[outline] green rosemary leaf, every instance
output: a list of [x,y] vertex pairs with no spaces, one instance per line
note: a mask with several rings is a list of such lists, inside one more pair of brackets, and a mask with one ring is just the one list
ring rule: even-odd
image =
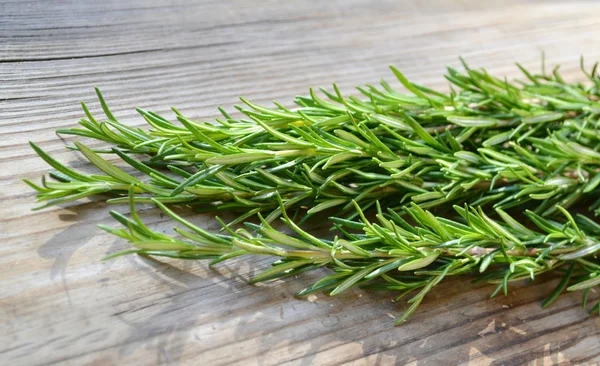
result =
[[76,141],[75,140],[75,144],[79,151],[83,153],[88,160],[101,170],[110,176],[122,182],[127,183],[133,184],[138,182],[138,180],[109,163],[84,145]]
[[95,91],[100,102],[103,110],[108,119],[116,121],[116,119],[111,112],[100,90],[96,86]]
[[207,164],[218,165],[235,165],[253,162],[275,157],[277,153],[271,152],[246,152],[244,153],[238,153],[229,155],[219,156],[215,156],[205,160]]
[[545,308],[552,304],[560,294],[564,291],[567,286],[574,271],[575,267],[574,261],[568,268],[566,273],[552,293],[546,298],[542,305],[542,308]]
[[64,193],[65,197],[62,197],[48,200],[45,204],[35,207],[31,210],[37,211],[51,206],[60,204],[70,202],[86,197],[88,197],[104,193],[111,189],[108,187],[100,187],[96,188],[92,188],[72,194],[68,195],[68,191]]
[[285,251],[281,249],[270,247],[263,245],[256,245],[245,240],[239,239],[232,239],[232,243],[239,248],[244,250],[250,253],[264,255],[273,255],[283,257],[287,254]]
[[559,256],[559,259],[564,260],[570,260],[587,256],[591,254],[594,254],[600,251],[600,243],[596,243],[596,244],[591,245],[583,248],[582,249]]
[[417,269],[423,268],[434,262],[438,258],[440,251],[435,251],[428,255],[423,258],[419,258],[415,259],[403,264],[398,267],[398,271],[413,271]]
[[57,161],[49,155],[37,145],[30,141],[29,144],[39,156],[51,166],[58,171],[64,174],[70,178],[75,179],[86,182],[90,182],[95,180],[68,168]]
[[583,281],[581,281],[575,284],[568,287],[566,291],[574,291],[589,288],[591,288],[595,286],[600,285],[600,275],[597,275],[593,277]]
[[184,250],[189,250],[194,248],[194,246],[189,244],[181,243],[177,243],[170,241],[161,241],[157,240],[155,241],[147,240],[142,242],[132,242],[133,246],[142,249],[157,250],[161,251],[165,250],[169,251]]
[[464,127],[489,127],[497,125],[500,121],[494,118],[479,117],[459,116],[447,116],[447,120],[457,125]]
[[380,267],[376,269],[364,277],[364,278],[368,280],[371,279],[378,277],[385,273],[398,268],[399,267],[403,264],[411,260],[411,258],[407,258],[403,259],[399,259],[397,260]]
[[527,124],[531,124],[544,123],[556,121],[561,119],[564,117],[564,113],[553,112],[549,112],[551,113],[544,113],[538,114],[528,117],[522,119],[522,122]]
[[449,150],[439,142],[432,136],[416,121],[405,112],[400,112],[405,121],[418,136],[422,139],[430,146],[438,150],[448,152]]
[[171,198],[179,194],[188,188],[193,186],[201,182],[217,173],[222,170],[223,166],[219,165],[214,165],[205,170],[204,169],[200,170],[188,178],[183,182],[178,185],[170,194]]
[[375,269],[395,261],[395,259],[389,259],[385,261],[374,263],[356,272],[356,273],[349,277],[336,287],[330,294],[330,296],[335,296],[354,285]]
[[126,250],[113,253],[102,258],[100,259],[103,261],[104,261],[118,257],[131,254],[135,254],[140,252],[140,250],[136,249],[132,250]]
[[247,251],[243,250],[237,250],[239,251],[234,251],[223,255],[213,260],[208,264],[211,266],[213,266],[219,263],[239,256],[247,254]]
[[340,198],[342,199],[333,199],[327,200],[322,202],[310,209],[307,213],[310,215],[314,214],[319,212],[348,202],[348,199],[344,198]]
[[315,249],[315,246],[293,237],[284,234],[279,232],[271,227],[259,214],[259,216],[264,226],[260,228],[260,233],[276,242],[278,244],[289,246],[294,248],[305,249]]
[[156,170],[133,158],[127,154],[118,149],[114,148],[111,150],[120,157],[124,161],[130,165],[134,168],[148,175],[155,175],[161,178],[166,182],[175,183],[173,179],[163,173]]
[[304,289],[296,294],[297,297],[302,297],[310,294],[317,291],[322,291],[324,292],[334,288],[340,283],[342,279],[352,274],[349,270],[346,272],[339,272],[322,278],[311,286]]
[[300,260],[292,261],[285,263],[273,266],[272,268],[268,269],[253,277],[249,281],[249,283],[252,284],[265,281],[274,278],[280,278],[284,273],[289,272],[303,266],[314,263],[312,259],[308,259],[306,260]]
[[547,220],[529,210],[526,210],[525,213],[535,224],[535,225],[549,234],[560,232],[560,229]]
[[42,193],[47,193],[52,191],[52,189],[39,186],[27,179],[23,179],[22,181],[28,185],[30,187],[36,191]]
[[499,249],[495,249],[484,256],[480,266],[479,268],[479,272],[482,273],[486,271],[486,270],[492,262],[494,258],[494,256],[498,253]]
[[422,92],[411,83],[400,71],[393,66],[390,66],[390,68],[399,81],[403,84],[403,86],[417,96],[422,98],[426,100],[430,99]]

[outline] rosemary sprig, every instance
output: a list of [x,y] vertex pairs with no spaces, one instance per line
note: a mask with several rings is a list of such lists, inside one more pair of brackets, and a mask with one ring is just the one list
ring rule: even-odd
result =
[[[149,177],[147,184],[137,180],[138,193],[148,193],[163,203],[184,203],[212,209],[235,209],[245,211],[240,221],[259,212],[266,214],[269,223],[281,213],[272,199],[275,191],[281,195],[287,208],[312,206],[307,216],[337,205],[348,213],[353,199],[367,208],[377,200],[391,199],[390,205],[399,207],[411,201],[428,208],[468,199],[473,204],[506,208],[533,200],[533,208],[544,216],[554,213],[556,203],[567,208],[586,195],[592,196],[598,192],[600,155],[596,150],[599,143],[596,132],[599,111],[597,78],[586,73],[595,83],[591,86],[566,83],[556,70],[552,75],[533,75],[522,68],[529,80],[518,85],[491,76],[484,70],[473,70],[466,65],[465,74],[449,68],[446,77],[460,90],[447,95],[410,82],[394,67],[394,74],[412,94],[400,94],[382,80],[380,89],[370,85],[357,88],[368,100],[343,96],[334,84],[335,94],[322,90],[330,100],[322,100],[312,89],[309,97],[296,97],[297,109],[289,109],[277,104],[276,110],[260,106],[243,99],[246,107],[236,106],[247,118],[235,120],[221,108],[223,119],[217,119],[220,125],[194,122],[174,109],[181,127],[154,113],[137,109],[153,129],[147,132],[129,127],[117,121],[98,90],[98,97],[108,120],[98,122],[83,103],[86,118],[79,122],[84,127],[57,131],[111,142],[117,146],[106,152],[114,152],[135,169]],[[50,201],[45,206],[108,191],[124,193],[133,179],[81,144],[74,146],[110,177],[86,176],[56,165],[39,147],[33,146],[41,156],[63,174],[52,174],[63,183],[38,188],[40,201]],[[132,154],[149,154],[151,159],[143,162],[135,159]],[[137,196],[136,201],[149,203],[149,196]],[[158,171],[165,166],[170,174]],[[126,197],[108,202],[122,202]]]
[[[595,254],[600,250],[600,225],[581,215],[573,217],[566,210],[558,206],[563,218],[559,221],[548,220],[530,211],[525,213],[534,228],[528,228],[500,209],[495,210],[501,221],[493,220],[479,208],[454,206],[458,219],[437,217],[413,203],[405,210],[415,224],[410,224],[390,208],[385,213],[378,204],[376,221],[368,221],[357,203],[352,202],[361,220],[347,220],[335,217],[330,218],[340,226],[341,236],[328,240],[316,237],[300,228],[286,213],[280,196],[277,200],[282,208],[282,220],[296,235],[292,236],[280,232],[260,217],[261,225],[246,224],[249,230],[242,228],[233,231],[223,224],[229,235],[209,233],[181,217],[159,201],[154,201],[165,213],[187,229],[176,228],[179,238],[154,231],[145,226],[136,213],[132,185],[130,199],[132,218],[128,219],[112,210],[111,214],[126,228],[118,229],[102,226],[104,230],[128,240],[135,249],[112,254],[108,258],[132,253],[183,259],[210,259],[212,265],[243,255],[271,256],[277,258],[268,269],[250,279],[250,284],[287,277],[324,267],[333,271],[297,294],[303,296],[320,290],[334,296],[356,285],[395,292],[401,297],[411,292],[418,291],[408,302],[410,306],[396,322],[401,322],[414,312],[427,293],[447,276],[477,273],[480,281],[498,284],[491,297],[502,291],[506,296],[509,283],[527,278],[534,280],[537,275],[552,270],[568,268],[563,279],[545,301],[544,308],[551,303],[564,291],[586,290],[600,284],[600,265]],[[598,302],[590,311],[598,311]]]

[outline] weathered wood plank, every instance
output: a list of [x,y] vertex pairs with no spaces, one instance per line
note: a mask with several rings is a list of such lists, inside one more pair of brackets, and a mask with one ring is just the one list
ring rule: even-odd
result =
[[[409,1],[327,1],[270,2],[256,1],[102,1],[0,1],[0,204],[0,283],[0,358],[3,364],[137,364],[170,363],[218,365],[399,364],[592,364],[600,362],[600,321],[579,309],[579,294],[566,295],[545,311],[538,306],[557,281],[547,278],[528,286],[516,285],[508,296],[489,300],[490,287],[471,287],[468,279],[448,281],[437,288],[408,323],[393,328],[393,319],[407,304],[391,302],[388,295],[357,290],[333,299],[320,295],[312,302],[293,299],[292,294],[303,288],[315,275],[302,276],[296,280],[251,287],[243,281],[268,263],[259,261],[234,261],[210,271],[204,263],[167,261],[163,263],[132,257],[100,262],[99,257],[127,245],[95,229],[95,225],[112,223],[104,203],[87,201],[31,213],[34,195],[19,179],[37,179],[47,168],[26,143],[33,139],[60,160],[83,169],[88,168],[81,157],[64,149],[64,142],[53,133],[56,128],[73,126],[81,115],[79,100],[85,100],[95,114],[101,111],[94,99],[93,86],[100,86],[119,119],[134,126],[144,123],[133,111],[137,105],[167,114],[171,104],[199,119],[213,119],[217,105],[232,106],[240,94],[262,104],[276,99],[287,105],[294,95],[306,93],[308,87],[336,83],[348,93],[354,85],[391,78],[386,65],[395,64],[410,77],[433,87],[445,87],[441,75],[446,64],[458,65],[458,55],[493,72],[518,77],[515,60],[531,68],[539,63],[541,51],[545,49],[549,64],[562,63],[565,77],[576,78],[580,53],[591,62],[600,58],[598,3],[591,1],[506,1],[495,4],[474,0],[429,2]],[[158,228],[169,229],[170,222],[149,208],[143,215]],[[209,217],[193,217],[207,228],[217,228]]]

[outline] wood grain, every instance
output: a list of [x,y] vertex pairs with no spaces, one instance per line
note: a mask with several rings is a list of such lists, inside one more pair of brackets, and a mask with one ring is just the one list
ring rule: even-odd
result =
[[[490,2],[467,0],[423,1],[201,1],[13,1],[0,1],[0,239],[0,362],[6,365],[90,364],[299,365],[380,365],[391,364],[433,365],[600,364],[600,321],[579,308],[579,294],[564,295],[550,309],[542,310],[539,303],[557,282],[551,278],[543,278],[529,286],[515,285],[508,296],[489,300],[490,287],[472,287],[467,278],[445,282],[431,294],[411,320],[401,327],[392,327],[393,319],[407,304],[391,302],[389,295],[356,290],[334,299],[321,295],[311,301],[300,301],[291,296],[319,274],[302,276],[295,280],[251,287],[243,282],[267,262],[237,260],[210,271],[204,263],[170,261],[160,262],[131,257],[99,262],[100,257],[128,245],[98,231],[96,224],[112,224],[105,204],[92,200],[32,213],[34,195],[19,179],[37,180],[48,168],[26,144],[31,139],[62,161],[85,170],[89,168],[81,157],[64,149],[65,142],[52,133],[57,128],[74,126],[82,113],[77,102],[84,100],[99,114],[92,87],[100,86],[119,119],[134,126],[143,122],[134,112],[136,105],[167,114],[171,105],[198,119],[213,119],[218,104],[231,108],[240,94],[262,104],[275,99],[287,105],[294,95],[306,93],[308,87],[336,83],[349,94],[353,85],[391,78],[386,66],[394,64],[411,78],[429,86],[444,88],[444,65],[458,65],[458,55],[497,74],[517,77],[516,60],[531,68],[539,64],[542,49],[551,64],[562,63],[565,76],[576,79],[580,54],[591,62],[600,59],[598,32],[600,3],[592,1],[516,1]],[[148,206],[143,217],[166,231],[171,224]],[[194,220],[211,229],[216,228],[209,216],[195,216]]]

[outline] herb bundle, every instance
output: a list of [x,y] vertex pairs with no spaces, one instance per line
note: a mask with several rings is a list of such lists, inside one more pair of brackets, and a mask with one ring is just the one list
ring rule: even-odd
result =
[[[87,175],[65,167],[32,142],[33,149],[54,169],[40,186],[26,180],[44,203],[39,208],[103,193],[116,194],[107,202],[130,202],[131,219],[111,210],[111,214],[125,229],[101,228],[130,241],[135,248],[109,256],[133,253],[188,259],[212,259],[212,264],[246,254],[277,256],[273,266],[251,280],[256,282],[285,277],[326,266],[333,272],[299,294],[324,291],[334,295],[356,285],[394,291],[401,296],[415,292],[400,322],[414,311],[427,293],[446,276],[475,273],[479,280],[498,284],[495,292],[507,293],[508,283],[553,270],[564,277],[543,305],[548,306],[563,290],[583,290],[583,305],[591,288],[600,284],[600,225],[586,215],[574,214],[574,209],[600,212],[600,137],[598,133],[600,110],[600,79],[596,74],[597,63],[588,73],[580,62],[589,84],[567,83],[556,68],[550,73],[533,74],[520,66],[527,80],[512,83],[463,63],[464,72],[449,68],[446,78],[452,85],[448,95],[410,81],[394,67],[392,71],[409,93],[399,93],[383,80],[379,86],[368,85],[356,88],[363,97],[344,97],[338,88],[295,98],[296,109],[277,104],[271,109],[241,99],[244,105],[235,107],[244,117],[237,120],[220,107],[223,117],[212,123],[194,121],[173,108],[178,124],[153,112],[137,109],[150,126],[148,130],[129,127],[116,119],[98,90],[98,97],[107,119],[98,121],[82,103],[86,118],[80,120],[81,127],[56,131],[111,143],[110,150],[93,150],[78,142],[73,146],[106,175]],[[198,211],[230,210],[239,213],[234,222],[222,224],[225,234],[208,232],[179,217],[168,205],[190,206]],[[188,229],[176,229],[179,238],[156,232],[144,225],[134,209],[137,202],[153,203]],[[301,229],[302,222],[321,211],[338,213],[329,224],[339,235],[329,240]],[[102,158],[101,154],[115,154],[138,173],[131,175]],[[282,220],[295,235],[284,234],[276,229],[275,220]],[[591,309],[600,313],[600,302]]]

